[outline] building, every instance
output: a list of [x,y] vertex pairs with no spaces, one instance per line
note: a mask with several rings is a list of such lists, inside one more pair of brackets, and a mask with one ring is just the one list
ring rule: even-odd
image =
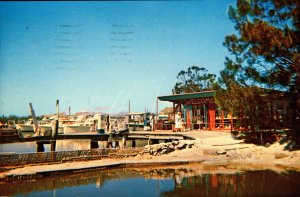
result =
[[[168,101],[173,103],[173,113],[182,112],[184,120],[187,129],[195,130],[202,129],[216,130],[220,129],[225,130],[229,130],[235,127],[237,118],[241,117],[235,117],[225,111],[220,110],[216,104],[214,99],[215,91],[205,91],[201,92],[191,93],[172,95],[162,96],[157,96],[157,106],[159,101]],[[288,102],[286,100],[283,95],[280,100],[272,99],[268,102],[266,106],[263,106],[264,110],[268,113],[272,120],[276,119],[278,123],[275,128],[285,127],[286,114]]]
[[[217,107],[214,101],[214,91],[204,91],[206,92],[200,92],[183,94],[163,96],[156,97],[160,101],[168,101],[173,103],[173,113],[180,111],[182,112],[184,118],[184,122],[186,122],[186,128],[191,129],[214,129],[221,126],[226,127],[224,125],[220,125],[215,121],[222,117],[216,116],[216,111]],[[224,124],[224,120],[223,123]]]

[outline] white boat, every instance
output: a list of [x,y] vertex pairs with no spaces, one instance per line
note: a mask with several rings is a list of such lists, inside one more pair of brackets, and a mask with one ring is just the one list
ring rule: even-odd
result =
[[76,120],[71,124],[64,124],[63,126],[64,134],[77,133],[84,133],[92,131],[93,125],[93,119],[91,117],[87,117],[87,115],[79,115]]
[[[58,134],[64,134],[64,129],[67,124],[67,126],[75,124],[75,122],[73,118],[63,117],[61,118],[59,118],[59,123]],[[52,117],[48,119],[46,118],[45,118],[41,121],[39,126],[44,129],[46,130],[44,131],[51,131],[52,129],[52,125],[53,125],[52,121],[57,119],[56,117]]]
[[33,126],[33,121],[34,120],[30,119],[24,123],[20,124],[17,124],[15,125],[17,130],[18,130],[22,132],[32,132],[34,131]]
[[101,130],[105,130],[106,126],[106,123],[105,118],[103,115],[99,114],[95,114],[94,116],[82,115],[78,116],[74,124],[68,124],[70,125],[65,124],[64,127],[64,134],[77,133],[96,132],[101,132]]
[[64,134],[79,133],[83,133],[90,132],[91,130],[91,126],[81,125],[77,123],[69,125],[64,125],[64,129],[63,127]]

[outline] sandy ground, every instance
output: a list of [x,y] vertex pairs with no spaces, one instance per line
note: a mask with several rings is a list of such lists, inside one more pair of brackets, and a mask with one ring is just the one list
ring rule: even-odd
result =
[[204,165],[209,165],[226,166],[227,169],[231,167],[237,170],[257,170],[268,169],[276,171],[295,170],[300,172],[300,150],[296,151],[288,151],[284,150],[284,145],[276,143],[268,147],[258,146],[251,144],[246,144],[241,140],[234,140],[228,132],[220,132],[192,131],[183,134],[192,136],[196,138],[194,147],[181,150],[177,150],[168,154],[157,156],[147,154],[143,154],[133,157],[118,159],[109,159],[86,161],[75,161],[66,163],[32,166],[27,166],[6,171],[0,173],[0,178],[4,178],[9,176],[32,175],[43,172],[48,172],[72,170],[80,170],[90,168],[115,166],[116,165],[163,164],[186,162],[198,162]]

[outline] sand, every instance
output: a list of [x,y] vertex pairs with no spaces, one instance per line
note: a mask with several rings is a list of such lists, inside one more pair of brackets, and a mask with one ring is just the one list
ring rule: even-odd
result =
[[129,165],[127,166],[138,165],[165,165],[173,163],[200,163],[204,165],[209,165],[226,166],[226,170],[232,168],[236,170],[261,170],[268,169],[276,171],[282,171],[291,170],[300,171],[300,150],[296,151],[290,151],[284,150],[285,144],[280,144],[277,142],[268,147],[258,146],[251,144],[246,144],[241,140],[236,140],[231,137],[230,133],[226,132],[217,132],[193,131],[184,134],[195,137],[196,139],[193,147],[174,151],[170,153],[158,156],[154,156],[149,154],[140,154],[134,157],[131,157],[119,159],[107,159],[87,161],[76,161],[56,164],[38,165],[32,166],[30,165],[5,171],[0,173],[0,178],[15,176],[35,175],[41,173],[52,172],[79,171],[85,169]]

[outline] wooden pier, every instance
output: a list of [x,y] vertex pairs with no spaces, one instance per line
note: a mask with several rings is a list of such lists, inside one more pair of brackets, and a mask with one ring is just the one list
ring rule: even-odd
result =
[[[22,154],[10,153],[0,154],[0,166],[4,166],[11,165],[50,162],[60,162],[68,158],[90,159],[101,158],[110,154],[110,155],[117,151],[126,152],[125,156],[128,156],[128,150],[133,151],[136,155],[140,150],[140,148],[136,148],[136,140],[148,140],[148,145],[155,144],[162,142],[168,142],[181,140],[186,139],[193,139],[193,138],[180,133],[152,132],[124,132],[126,133],[115,134],[96,134],[98,133],[90,134],[64,134],[58,135],[56,139],[51,136],[36,136],[30,137],[18,138],[19,142],[36,142],[36,153],[20,153]],[[91,144],[90,149],[86,150],[62,151],[55,151],[56,143],[57,140],[72,140],[77,140],[90,140]],[[45,152],[44,144],[51,144],[51,152]],[[99,149],[98,141],[102,141],[104,145],[104,149]],[[132,148],[126,146],[126,139],[131,141]]]
[[[116,140],[120,140],[120,139],[124,138],[132,140],[145,139],[166,140],[176,140],[191,139],[195,139],[180,133],[160,132],[139,132],[135,131],[137,132],[129,132],[117,134],[95,134],[97,133],[91,134],[59,134],[56,139],[57,140],[76,139],[76,140],[81,139],[88,139],[94,141],[107,141],[110,137]],[[43,141],[50,141],[54,139],[50,136],[31,136],[33,137],[29,137],[19,138],[19,142],[31,142],[38,141],[36,142]]]
[[[107,141],[110,135],[108,134],[59,134],[56,139],[57,140],[74,139],[88,139],[98,141]],[[52,137],[50,136],[35,136],[31,137],[25,137],[20,139],[21,142],[25,142],[42,141],[48,141],[52,140]]]
[[[18,136],[8,142],[6,141],[1,141],[0,143],[26,142],[36,142],[37,146],[37,152],[44,152],[44,144],[51,144],[51,151],[55,151],[56,147],[56,140],[91,140],[91,149],[95,149],[99,148],[98,142],[100,141],[105,143],[105,148],[111,148],[120,146],[120,143],[122,143],[124,148],[126,145],[126,141],[131,139],[132,143],[132,147],[136,147],[136,140],[148,140],[148,144],[157,144],[161,142],[161,141],[166,142],[177,141],[187,139],[193,140],[194,138],[185,135],[180,133],[160,132],[140,132],[134,131],[136,132],[124,132],[120,133],[100,134],[96,133],[78,134],[62,134],[58,135],[54,138],[51,136],[43,136],[21,137]],[[114,141],[114,146],[113,144]]]
[[162,132],[161,132],[129,132],[128,137],[128,139],[148,139],[163,140],[181,140],[188,139],[193,140],[195,139],[191,137],[183,134],[181,133]]

